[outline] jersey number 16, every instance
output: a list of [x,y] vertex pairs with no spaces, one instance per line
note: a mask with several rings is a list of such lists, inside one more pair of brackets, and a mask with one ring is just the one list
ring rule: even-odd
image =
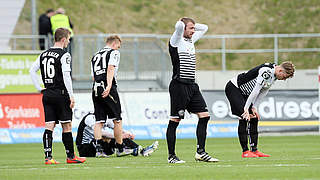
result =
[[44,60],[42,62],[44,69],[44,74],[45,78],[53,78],[55,75],[54,60],[53,58],[48,58],[50,59],[44,58]]

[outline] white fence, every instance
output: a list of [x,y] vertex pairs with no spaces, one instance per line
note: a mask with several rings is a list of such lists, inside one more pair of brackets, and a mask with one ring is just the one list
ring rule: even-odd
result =
[[[168,54],[168,41],[171,35],[145,34],[119,34],[123,40],[123,44],[121,50],[121,65],[119,76],[119,80],[152,80],[157,81],[163,88],[170,78],[171,66],[170,56]],[[215,42],[215,47],[211,48],[210,45],[205,48],[197,45],[197,53],[206,53],[221,54],[221,71],[227,71],[227,54],[256,53],[273,53],[274,62],[277,64],[279,53],[312,52],[320,52],[320,47],[308,47],[303,44],[302,47],[295,48],[285,47],[279,47],[279,41],[283,39],[301,38],[304,39],[315,39],[320,38],[320,33],[315,34],[241,34],[219,35],[207,35],[202,38],[201,43],[214,40]],[[73,50],[73,77],[77,80],[88,80],[90,77],[90,59],[94,53],[105,45],[104,40],[109,34],[92,34],[88,35],[75,35],[73,38],[74,45]],[[31,43],[38,42],[33,39],[46,38],[42,36],[22,35],[11,36],[11,41],[8,48],[12,51],[21,50],[35,50]],[[257,39],[259,40],[270,39],[273,41],[273,45],[268,45],[268,48],[254,48],[250,49],[251,44],[249,44],[240,48],[231,48],[233,47],[226,43],[230,40],[236,43],[242,41],[242,39],[249,40]],[[46,39],[46,45],[48,48],[51,41]],[[3,36],[0,36],[0,41]]]

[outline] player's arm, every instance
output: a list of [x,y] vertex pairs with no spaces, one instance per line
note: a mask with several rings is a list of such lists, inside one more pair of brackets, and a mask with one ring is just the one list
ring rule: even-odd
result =
[[112,86],[112,82],[114,75],[115,70],[115,66],[113,65],[108,65],[107,72],[107,85],[103,93],[102,92],[102,97],[104,98],[108,96],[111,88]]
[[260,92],[252,104],[253,104],[252,109],[254,116],[255,116],[259,119],[257,120],[260,120],[260,116],[257,110],[257,103],[261,101],[263,97],[265,97],[269,90],[270,89],[261,89]]
[[34,62],[29,70],[29,72],[31,76],[32,81],[37,90],[40,92],[42,91],[42,89],[40,85],[39,80],[37,73],[37,72],[40,68],[40,55],[39,55],[35,62]]
[[[271,78],[271,73],[270,68],[266,67],[262,67],[259,71],[256,80],[256,84],[253,90],[249,96],[247,100],[244,108],[244,112],[242,115],[243,118],[246,119],[250,120],[249,109],[250,105],[256,101],[256,99],[261,92],[260,92],[266,80],[269,80],[267,79]],[[253,108],[254,114],[257,114],[256,108]]]
[[115,71],[115,67],[119,65],[120,59],[120,52],[117,50],[115,50],[110,53],[110,55],[108,64],[107,73],[107,85],[105,90],[102,94],[103,99],[104,98],[108,96],[111,88],[112,86],[112,82],[114,77]]
[[170,45],[174,47],[177,47],[179,42],[181,41],[184,31],[185,27],[185,24],[180,20],[178,21],[177,22],[175,26],[175,31],[171,37],[170,40]]
[[92,80],[94,81],[94,74],[93,70],[92,63],[90,63],[90,68]]
[[208,30],[208,26],[204,24],[202,24],[196,23],[195,26],[195,32],[192,37],[192,40],[194,43],[200,39]]
[[256,84],[253,90],[249,96],[244,107],[244,113],[242,115],[243,118],[249,120],[250,120],[249,108],[250,106],[255,100],[259,94],[261,89],[263,86],[261,84],[257,83]]
[[62,67],[63,79],[64,83],[69,95],[70,101],[70,106],[71,110],[73,108],[75,103],[73,93],[72,81],[70,73],[71,71],[71,55],[69,53],[65,53],[62,57],[61,59]]

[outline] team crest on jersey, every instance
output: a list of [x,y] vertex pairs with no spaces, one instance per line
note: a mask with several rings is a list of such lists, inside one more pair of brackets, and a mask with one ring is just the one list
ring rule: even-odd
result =
[[66,63],[69,64],[71,63],[71,56],[69,54],[66,58]]
[[262,73],[262,77],[265,79],[269,79],[271,75],[271,71],[269,70],[266,71]]

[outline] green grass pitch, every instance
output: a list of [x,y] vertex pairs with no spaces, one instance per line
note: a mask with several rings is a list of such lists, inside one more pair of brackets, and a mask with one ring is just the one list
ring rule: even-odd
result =
[[[65,179],[70,180],[74,179],[78,180],[83,179],[114,179],[118,180],[123,179],[199,179],[282,179],[320,179],[320,136],[307,135],[309,136],[262,136],[259,140],[259,149],[264,152],[273,155],[269,158],[242,159],[240,148],[237,138],[213,138],[207,139],[207,151],[222,161],[214,163],[195,162],[194,158],[195,146],[196,142],[195,139],[178,139],[176,146],[177,155],[187,163],[183,164],[167,164],[167,149],[165,140],[159,140],[159,149],[149,157],[135,157],[131,156],[121,157],[113,157],[102,159],[88,158],[86,164],[66,164],[64,146],[60,143],[54,143],[53,154],[56,160],[60,161],[61,164],[55,165],[45,165],[42,149],[42,144],[20,144],[0,145],[0,180],[13,179]],[[144,146],[151,144],[152,140],[136,140],[137,143]]]

